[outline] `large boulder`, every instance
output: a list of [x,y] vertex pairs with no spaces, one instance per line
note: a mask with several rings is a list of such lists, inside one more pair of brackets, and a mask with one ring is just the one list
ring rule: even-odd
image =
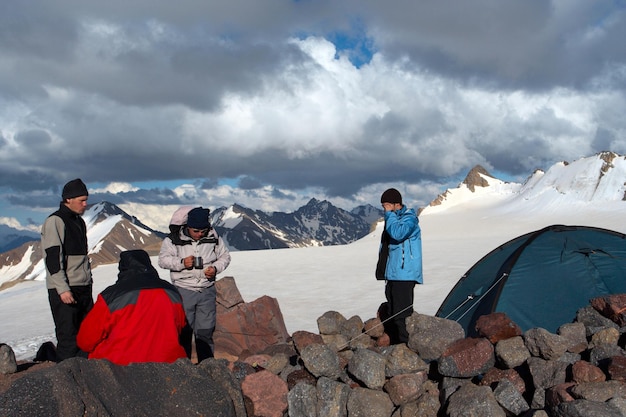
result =
[[240,294],[233,277],[225,277],[216,281],[217,299],[217,320],[214,335],[215,350],[216,357],[222,357],[232,359],[239,357],[243,352],[250,354],[262,353],[268,347],[285,343],[289,337],[279,305],[276,299],[268,296],[261,297],[251,302],[244,302]]
[[[120,366],[105,360],[89,360],[81,358],[70,358],[55,366],[32,372],[14,382],[0,397],[0,416],[45,416],[49,417],[82,416],[171,416],[208,415],[228,417],[245,417],[246,412],[238,381],[228,369],[225,361],[212,359],[204,361],[199,365],[193,365],[188,359],[181,359],[173,364],[159,363],[142,363]],[[200,386],[202,394],[198,395]]]

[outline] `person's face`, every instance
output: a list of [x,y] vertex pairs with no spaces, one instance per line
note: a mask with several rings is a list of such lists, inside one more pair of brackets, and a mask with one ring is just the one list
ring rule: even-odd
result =
[[73,198],[66,199],[65,205],[73,212],[79,215],[84,214],[87,204],[88,196],[81,196]]
[[402,204],[398,203],[390,203],[386,202],[381,204],[385,212],[390,211],[398,210],[402,208]]
[[199,229],[188,227],[188,232],[190,237],[194,240],[198,240],[204,236],[208,231],[208,229]]

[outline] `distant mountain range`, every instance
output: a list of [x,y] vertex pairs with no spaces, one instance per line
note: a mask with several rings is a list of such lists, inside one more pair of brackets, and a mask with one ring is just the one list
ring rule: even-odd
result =
[[37,233],[25,230],[20,230],[10,227],[6,225],[0,225],[0,254],[8,251],[18,247],[25,243],[39,239],[40,235]]
[[[313,199],[293,213],[274,213],[270,214],[236,205],[216,209],[211,214],[211,224],[225,241],[231,250],[250,250],[345,244],[356,240],[370,233],[375,224],[382,217],[382,212],[370,205],[360,206],[349,212],[334,206],[330,202]],[[163,238],[168,234],[150,228],[135,217],[129,215],[112,203],[102,202],[89,207],[83,216],[87,225],[90,256],[93,266],[118,262],[120,253],[125,250],[142,248],[152,255],[158,254]],[[12,241],[16,245],[3,253],[0,262],[0,289],[24,280],[43,279],[45,272],[41,254],[39,235],[5,227],[11,231],[0,236],[7,236],[6,247],[10,247]]]
[[[605,206],[617,203],[620,213],[626,194],[626,157],[610,152],[603,152],[571,162],[558,162],[546,171],[537,170],[522,183],[507,182],[497,179],[481,166],[474,167],[458,187],[446,190],[419,212],[421,216],[449,210],[465,210],[478,207],[518,210],[522,206],[532,210],[566,210],[589,204]],[[361,206],[349,211],[342,210],[325,201],[312,200],[293,213],[267,213],[237,205],[216,209],[211,214],[212,224],[232,250],[270,249],[345,244],[366,236],[383,214],[380,210],[370,205]],[[141,248],[153,255],[158,253],[162,240],[167,235],[162,231],[153,230],[111,203],[101,202],[90,207],[83,217],[88,225],[88,239],[90,247],[90,257],[94,266],[117,262],[120,251]],[[8,251],[4,251],[0,260],[0,289],[22,280],[43,279],[44,271],[38,237],[5,227],[0,229],[0,247],[7,247],[21,239],[28,240]]]

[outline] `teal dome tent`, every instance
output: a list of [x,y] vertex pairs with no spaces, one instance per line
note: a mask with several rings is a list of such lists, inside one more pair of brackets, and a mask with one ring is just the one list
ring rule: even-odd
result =
[[531,328],[540,327],[554,333],[560,325],[571,322],[575,319],[577,310],[589,304],[590,299],[604,295],[626,293],[626,235],[613,231],[594,227],[554,225],[515,238],[493,250],[476,263],[455,285],[441,305],[435,316],[457,321],[463,326],[467,336],[476,335],[475,325],[479,316],[502,311],[525,331]]

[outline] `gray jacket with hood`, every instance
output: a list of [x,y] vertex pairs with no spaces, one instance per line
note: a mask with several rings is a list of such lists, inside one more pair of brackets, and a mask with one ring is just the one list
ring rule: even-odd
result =
[[[158,265],[162,268],[170,270],[170,278],[173,284],[178,287],[194,291],[200,291],[214,285],[214,280],[207,279],[203,270],[210,266],[215,267],[217,275],[224,271],[230,263],[231,258],[228,248],[212,227],[206,236],[196,241],[185,233],[187,227],[181,226],[178,236],[173,239],[169,236],[165,238],[162,244],[158,259]],[[183,259],[191,255],[203,258],[204,269],[185,269]]]

